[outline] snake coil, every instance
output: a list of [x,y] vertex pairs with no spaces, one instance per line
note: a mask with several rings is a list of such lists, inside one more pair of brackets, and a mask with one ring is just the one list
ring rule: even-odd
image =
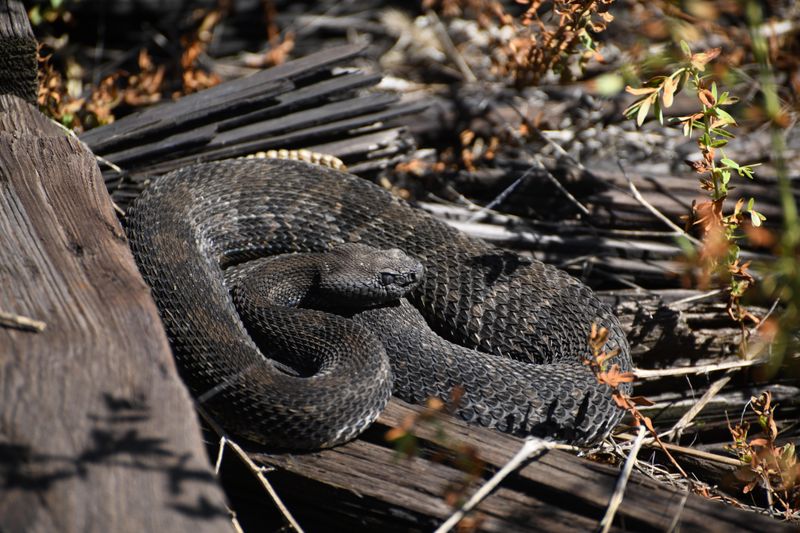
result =
[[[586,286],[558,269],[468,237],[365,180],[339,171],[292,160],[236,159],[185,167],[158,178],[136,201],[127,222],[133,252],[158,306],[183,377],[195,396],[229,431],[270,445],[295,448],[330,446],[353,438],[376,418],[391,393],[417,404],[432,396],[448,399],[456,386],[464,390],[455,414],[470,422],[518,435],[539,435],[584,445],[605,436],[622,417],[607,385],[599,383],[581,358],[589,354],[588,335],[593,323],[609,329],[607,349],[620,351],[611,361],[625,371],[631,368],[629,348],[619,322]],[[248,336],[225,285],[224,269],[255,258],[285,253],[322,252],[351,241],[377,248],[398,248],[424,265],[425,279],[407,298],[393,304],[340,317],[316,311],[300,312],[283,326],[303,344],[302,327],[315,327],[317,341],[351,356],[342,364],[307,377],[287,374]],[[365,327],[375,335],[359,335]]]

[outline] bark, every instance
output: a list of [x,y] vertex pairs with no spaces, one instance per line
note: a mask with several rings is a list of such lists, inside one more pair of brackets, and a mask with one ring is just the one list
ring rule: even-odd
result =
[[219,531],[231,528],[223,496],[207,460],[190,397],[179,379],[155,305],[135,265],[91,152],[17,97],[1,95],[0,106],[0,311],[44,322],[43,331],[7,327],[0,330],[0,531],[82,532],[89,531]]

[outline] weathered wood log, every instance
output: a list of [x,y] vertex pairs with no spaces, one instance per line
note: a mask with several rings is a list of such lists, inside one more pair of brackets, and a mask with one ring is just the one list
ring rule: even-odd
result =
[[[635,230],[623,227],[597,227],[574,220],[550,221],[536,221],[523,217],[482,210],[475,206],[448,205],[420,202],[420,206],[463,232],[508,248],[528,251],[536,258],[564,269],[594,286],[627,286],[639,286],[651,289],[678,288],[687,272],[687,264],[680,260],[684,253],[675,241],[677,234],[666,227]],[[768,253],[742,249],[741,258],[755,262],[767,263],[773,259]]]
[[[729,455],[723,449],[723,445],[730,445],[733,441],[727,425],[739,423],[740,418],[751,424],[755,428],[759,427],[757,417],[753,411],[745,407],[751,397],[758,397],[763,391],[768,391],[772,394],[773,404],[779,406],[775,413],[775,419],[781,428],[781,442],[796,440],[800,437],[800,430],[795,423],[800,415],[800,385],[795,381],[773,378],[771,383],[764,383],[757,385],[729,385],[714,397],[694,420],[691,426],[682,432],[690,437],[683,440],[700,449],[713,449],[724,455]],[[683,389],[679,383],[658,394],[647,394],[647,398],[654,402],[654,406],[643,406],[640,411],[652,418],[658,428],[665,431],[674,425],[700,398],[708,388],[710,383],[723,376],[725,372],[716,372],[712,375],[688,376],[695,383],[690,390],[684,390],[687,377],[683,377]],[[702,433],[701,442],[693,442],[698,433]],[[639,386],[637,393],[642,390]]]
[[[303,455],[262,453],[253,448],[252,457],[265,464],[279,468],[269,476],[303,526],[353,531],[430,531],[454,511],[443,499],[445,492],[467,484],[466,497],[516,453],[522,444],[522,440],[481,428],[469,427],[457,420],[447,417],[417,424],[413,430],[418,440],[420,454],[411,458],[401,457],[385,440],[385,433],[389,428],[401,426],[406,417],[420,413],[423,409],[393,399],[377,424],[357,441],[334,449]],[[596,463],[556,450],[552,450],[531,461],[509,478],[479,506],[473,515],[483,531],[588,531],[596,528],[605,511],[619,474],[616,468]],[[634,473],[614,523],[613,531],[664,531],[674,524],[682,531],[791,531],[791,526],[668,487]],[[440,443],[445,440],[444,449],[472,449],[485,466],[475,480],[455,467]]]
[[[457,176],[458,190],[464,194],[489,201],[527,171],[529,177],[496,208],[502,211],[549,221],[582,219],[584,223],[596,227],[643,231],[666,231],[668,227],[651,213],[630,191],[628,177],[647,202],[680,227],[684,224],[679,219],[690,212],[692,202],[705,199],[690,174],[666,174],[652,171],[644,166],[626,165],[627,177],[619,170],[599,168],[593,164],[590,172],[574,168],[568,170],[558,169],[555,161],[545,160],[561,183],[589,212],[588,216],[583,215],[577,206],[552,184],[543,172],[529,170],[531,165],[523,160],[503,160],[497,162],[499,168],[481,171],[475,174],[461,173]],[[782,217],[775,179],[769,176],[760,176],[756,181],[738,183],[730,201],[732,205],[738,197],[756,198],[760,209],[767,218],[767,227],[779,227]],[[800,200],[800,188],[794,187],[795,196]]]
[[157,163],[138,170],[140,173],[144,171],[155,174],[161,174],[170,170],[198,162],[210,161],[245,155],[265,150],[289,147],[304,147],[332,138],[340,139],[360,130],[402,115],[412,115],[425,109],[425,103],[411,103],[409,104],[400,104],[374,112],[335,120],[327,121],[325,115],[320,113],[315,115],[315,124],[307,128],[304,121],[293,122],[294,116],[282,117],[281,122],[285,132],[275,135],[268,135],[257,140],[237,142],[230,147],[205,147],[196,154]]
[[[696,365],[723,362],[725,357],[735,357],[741,337],[741,331],[737,323],[728,317],[723,295],[712,293],[705,297],[701,291],[676,289],[647,291],[626,290],[620,291],[598,291],[597,296],[611,307],[622,322],[631,346],[631,351],[638,367],[659,368]],[[760,307],[749,307],[750,311],[757,315],[764,316],[768,310]]]
[[30,103],[35,104],[37,99],[38,89],[37,54],[37,43],[34,36],[22,2],[11,0],[0,0],[0,94],[12,94]]
[[0,517],[0,530],[11,532],[32,531],[82,532],[87,531],[220,531],[232,528],[223,496],[207,460],[190,398],[180,381],[154,304],[135,266],[123,232],[115,216],[93,156],[85,147],[17,97],[0,96],[0,310],[45,322],[45,329],[39,333],[0,327]]
[[151,138],[182,129],[201,121],[208,122],[225,114],[230,121],[230,113],[244,108],[249,112],[262,101],[261,96],[263,87],[267,84],[269,97],[274,96],[272,92],[274,83],[283,84],[287,89],[292,88],[292,82],[309,78],[325,69],[364,53],[364,45],[346,45],[336,47],[235,80],[183,97],[177,101],[148,108],[103,127],[91,130],[82,135],[81,139],[97,153],[104,153],[146,137]]

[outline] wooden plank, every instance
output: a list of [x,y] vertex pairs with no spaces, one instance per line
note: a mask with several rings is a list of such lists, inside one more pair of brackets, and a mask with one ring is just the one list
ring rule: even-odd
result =
[[311,146],[307,148],[318,153],[334,154],[342,160],[357,159],[370,160],[377,157],[383,158],[387,155],[394,155],[413,147],[415,141],[409,135],[405,128],[392,128],[362,135],[342,140],[336,140],[326,143]]
[[189,396],[178,377],[154,303],[134,264],[123,230],[116,219],[93,156],[78,142],[18,98],[0,95],[0,310],[45,321],[46,329],[38,333],[0,327],[0,507],[0,531],[82,532],[87,531],[219,531],[231,529],[224,497],[208,464]]
[[[291,456],[271,457],[265,460],[268,464],[279,467],[292,474],[275,481],[282,493],[293,496],[292,502],[296,507],[317,506],[319,516],[336,516],[342,514],[338,498],[324,497],[323,487],[309,487],[298,493],[291,486],[300,476],[357,493],[363,503],[359,506],[354,500],[344,505],[350,509],[350,519],[365,521],[364,529],[376,528],[390,520],[394,528],[410,528],[431,531],[453,510],[441,497],[451,486],[464,481],[468,476],[451,466],[417,457],[401,458],[391,449],[359,439],[334,453],[319,453],[308,456]],[[485,501],[481,508],[481,531],[500,532],[529,530],[532,519],[539,530],[556,530],[569,523],[578,530],[590,531],[597,521],[552,504],[522,491],[502,488]],[[316,522],[305,525],[310,529],[317,529]],[[393,509],[397,518],[391,518]],[[398,513],[401,508],[406,514]]]
[[407,128],[399,127],[373,132],[339,141],[335,141],[312,146],[307,148],[315,152],[334,154],[348,164],[348,172],[365,177],[371,177],[383,170],[408,160],[408,155],[416,146],[416,141],[409,133]]
[[306,86],[300,87],[293,91],[279,95],[275,98],[276,102],[274,105],[224,120],[218,123],[218,131],[224,131],[287,113],[295,109],[309,107],[328,98],[333,97],[341,98],[347,92],[374,85],[380,82],[382,76],[376,73],[372,74],[366,74],[359,71],[340,75]]
[[415,114],[424,110],[428,105],[424,102],[413,102],[396,105],[376,112],[324,123],[318,126],[314,126],[262,139],[258,139],[215,149],[204,150],[199,153],[158,163],[137,169],[135,173],[141,175],[152,174],[161,174],[180,167],[195,163],[237,157],[263,150],[287,148],[293,149],[311,145],[338,136],[339,138],[359,129],[373,126],[379,128],[381,122],[398,116]]
[[239,80],[216,86],[226,90],[208,94],[212,89],[191,94],[176,101],[150,107],[100,128],[95,128],[80,137],[95,153],[104,154],[117,149],[146,141],[153,141],[171,133],[180,131],[199,124],[207,124],[227,113],[235,112],[243,109],[247,111],[256,106],[267,102],[279,94],[290,91],[294,86],[287,80],[274,81],[255,87],[247,86]]
[[[359,93],[358,89],[376,84],[381,78],[381,74],[356,71],[335,73],[330,66],[362,53],[363,45],[335,47],[180,99],[121,119],[109,125],[89,131],[81,137],[95,153],[117,166],[103,170],[106,184],[114,200],[123,208],[140,192],[143,179],[192,163],[247,155],[261,150],[291,148],[335,147],[346,151],[349,164],[367,176],[399,161],[402,154],[415,145],[405,129],[390,128],[390,133],[382,134],[383,122],[405,114],[417,113],[427,106],[424,102],[406,104],[398,103],[398,96],[388,92]],[[255,110],[251,100],[245,105],[235,99],[246,97],[264,100]],[[380,136],[379,149],[370,150],[377,140]],[[364,135],[373,135],[368,142]]]
[[[383,439],[386,429],[401,426],[405,418],[420,413],[421,408],[392,399],[379,421],[357,441],[329,450],[303,455],[265,453],[254,449],[250,451],[256,460],[287,472],[276,477],[275,481],[287,501],[313,509],[332,520],[339,520],[352,530],[366,531],[383,516],[391,515],[394,527],[427,531],[448,517],[452,510],[442,499],[445,488],[464,482],[465,474],[441,459],[440,443],[444,434],[451,447],[467,445],[476,450],[478,457],[488,465],[481,477],[467,492],[471,493],[498,468],[510,459],[522,445],[523,440],[482,428],[472,427],[450,417],[442,417],[434,423],[418,424],[413,431],[420,440],[421,454],[411,459],[401,459]],[[616,468],[582,459],[562,451],[552,450],[525,465],[477,508],[482,519],[481,528],[486,531],[586,531],[595,529],[603,515],[619,474]],[[791,526],[694,495],[687,496],[678,490],[633,473],[612,531],[665,531],[675,519],[681,531],[792,531]],[[315,481],[297,484],[299,478]]]
[[102,156],[120,166],[134,165],[139,161],[145,160],[150,162],[173,157],[177,154],[188,152],[194,149],[201,149],[213,139],[217,132],[217,127],[214,123],[200,126],[168,136],[153,142],[138,144],[111,154],[106,154]]
[[343,121],[353,124],[353,116],[366,117],[366,121],[356,119],[356,124],[361,125],[378,122],[385,110],[398,99],[394,94],[379,93],[331,103],[232,129],[219,133],[212,119],[210,124],[143,144],[139,144],[118,152],[102,153],[103,157],[121,166],[135,168],[139,175],[157,165],[159,173],[164,168],[175,168],[195,159],[192,153],[219,154],[213,157],[218,159],[251,153],[258,150],[243,151],[240,146],[251,146],[254,142],[259,146],[280,147],[289,146],[287,138],[296,143],[304,143],[306,138],[313,139],[315,131]]
[[21,1],[14,0],[0,0],[0,94],[11,94],[19,97],[34,105],[37,101],[38,87],[37,54],[37,44],[24,7]]
[[[273,96],[289,90],[294,86],[293,81],[307,78],[330,66],[357,56],[363,52],[365,45],[346,45],[331,48],[266,70],[260,71],[250,76],[215,86],[200,92],[188,95],[169,105],[168,118],[176,120],[184,111],[193,110],[200,112],[206,107],[222,108],[243,95],[255,95],[265,92]],[[153,129],[164,128],[159,118],[166,113],[157,106],[124,118],[106,126],[88,131],[80,137],[95,153],[102,154],[116,149],[119,145],[152,135]]]
[[214,138],[208,146],[209,150],[275,136],[281,134],[327,124],[353,116],[376,112],[386,108],[399,100],[399,96],[392,93],[375,93],[358,97],[317,106],[256,123],[242,126],[222,132]]

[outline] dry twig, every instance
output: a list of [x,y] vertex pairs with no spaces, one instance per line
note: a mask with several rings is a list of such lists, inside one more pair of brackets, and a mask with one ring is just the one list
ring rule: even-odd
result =
[[263,473],[263,467],[258,466],[240,446],[235,441],[231,440],[227,434],[203,408],[199,404],[195,404],[195,408],[204,420],[220,437],[220,449],[217,460],[216,466],[217,472],[220,466],[224,447],[227,444],[248,467],[254,474],[268,493],[278,508],[290,527],[299,533],[303,533],[303,530],[286,507],[277,493]]
[[645,435],[646,429],[644,425],[640,425],[632,448],[629,453],[611,498],[605,514],[600,524],[600,530],[605,533],[609,530],[613,522],[614,517],[622,501],[627,484]]
[[555,443],[550,442],[537,438],[528,438],[518,452],[465,503],[438,528],[435,531],[435,533],[447,533],[462,520],[467,513],[473,509],[492,491],[497,487],[502,480],[515,470],[524,462],[531,458],[535,455],[539,455],[550,449],[556,447]]
[[[712,453],[685,446],[668,443],[662,445],[671,451],[682,455],[694,457],[708,461],[729,466],[741,466],[741,461],[730,457]],[[661,447],[651,438],[645,438],[642,444],[644,447],[660,449]],[[636,437],[626,433],[614,435],[617,438],[628,441],[633,441]],[[622,450],[628,447],[627,443],[619,446]]]
[[750,360],[744,360],[679,368],[670,368],[654,370],[644,369],[634,369],[633,373],[638,380],[657,379],[668,376],[675,376],[695,374],[706,374],[714,371],[729,370],[743,368],[767,363],[767,359],[754,359]]
[[15,328],[28,331],[41,332],[46,328],[46,323],[42,321],[34,319],[24,316],[0,311],[0,326]]

